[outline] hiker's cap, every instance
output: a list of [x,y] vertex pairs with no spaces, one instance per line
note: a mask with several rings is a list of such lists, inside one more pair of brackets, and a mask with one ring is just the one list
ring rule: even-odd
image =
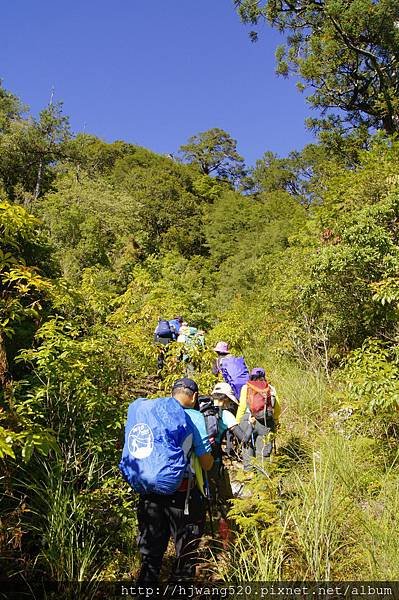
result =
[[216,345],[214,349],[214,351],[219,353],[228,354],[229,352],[229,348],[227,343],[223,341],[219,341]]
[[174,382],[173,386],[173,390],[177,389],[178,388],[187,388],[194,393],[198,393],[199,389],[198,386],[194,380],[187,378],[182,378]]
[[212,395],[217,394],[225,395],[235,403],[238,404],[238,402],[235,396],[231,387],[228,383],[224,382],[218,382],[214,387],[213,392],[212,390]]
[[265,371],[263,368],[257,367],[253,369],[252,369],[250,373],[250,376],[262,377],[265,378],[266,376]]

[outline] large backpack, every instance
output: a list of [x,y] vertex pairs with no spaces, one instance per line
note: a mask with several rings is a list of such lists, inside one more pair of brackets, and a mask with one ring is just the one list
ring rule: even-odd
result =
[[194,327],[188,326],[184,326],[180,329],[179,336],[179,341],[180,341],[190,347],[194,346],[196,342],[196,338],[198,334],[198,329]]
[[152,400],[140,398],[131,403],[129,407],[125,429],[125,442],[119,467],[124,478],[136,492],[143,494],[153,493],[164,494],[171,494],[175,492],[181,483],[187,469],[189,452],[192,444],[192,428],[183,408],[176,399],[170,397]]
[[181,325],[181,324],[177,319],[173,319],[168,321],[170,328],[173,334],[174,339],[177,339]]
[[242,387],[246,384],[249,378],[249,372],[247,366],[243,357],[227,356],[220,361],[220,370],[225,381],[232,387],[235,397],[239,399]]
[[159,319],[158,324],[155,330],[154,335],[154,341],[159,343],[166,344],[175,339],[175,335],[168,321],[167,320]]
[[251,415],[258,419],[263,419],[265,422],[273,418],[273,412],[274,408],[271,390],[269,383],[266,381],[247,381],[247,405],[251,413]]
[[210,443],[211,443],[212,449],[216,443],[216,439],[219,431],[219,427],[220,409],[214,405],[212,398],[207,396],[199,396],[199,410],[203,415],[205,419],[206,427]]

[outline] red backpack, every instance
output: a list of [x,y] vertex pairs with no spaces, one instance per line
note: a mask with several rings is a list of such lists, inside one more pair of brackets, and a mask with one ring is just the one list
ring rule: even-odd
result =
[[266,381],[247,381],[247,405],[251,413],[251,415],[259,418],[264,416],[265,412],[268,416],[270,412],[273,415],[273,408],[269,383]]

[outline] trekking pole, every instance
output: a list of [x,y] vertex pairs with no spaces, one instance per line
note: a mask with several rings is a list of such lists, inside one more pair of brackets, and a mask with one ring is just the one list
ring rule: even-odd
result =
[[209,483],[208,478],[206,473],[204,473],[205,487],[206,491],[206,495],[207,505],[210,521],[211,534],[214,539],[215,535],[213,520],[211,507],[210,492]]
[[208,509],[210,521],[211,534],[213,538],[215,537],[215,533],[214,528],[213,519],[212,515],[210,498],[208,497],[207,499]]

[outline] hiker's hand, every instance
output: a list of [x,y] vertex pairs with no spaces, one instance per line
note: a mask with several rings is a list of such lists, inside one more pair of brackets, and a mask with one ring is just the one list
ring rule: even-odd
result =
[[256,420],[256,418],[255,417],[251,415],[249,419],[250,424],[253,426],[255,424]]

